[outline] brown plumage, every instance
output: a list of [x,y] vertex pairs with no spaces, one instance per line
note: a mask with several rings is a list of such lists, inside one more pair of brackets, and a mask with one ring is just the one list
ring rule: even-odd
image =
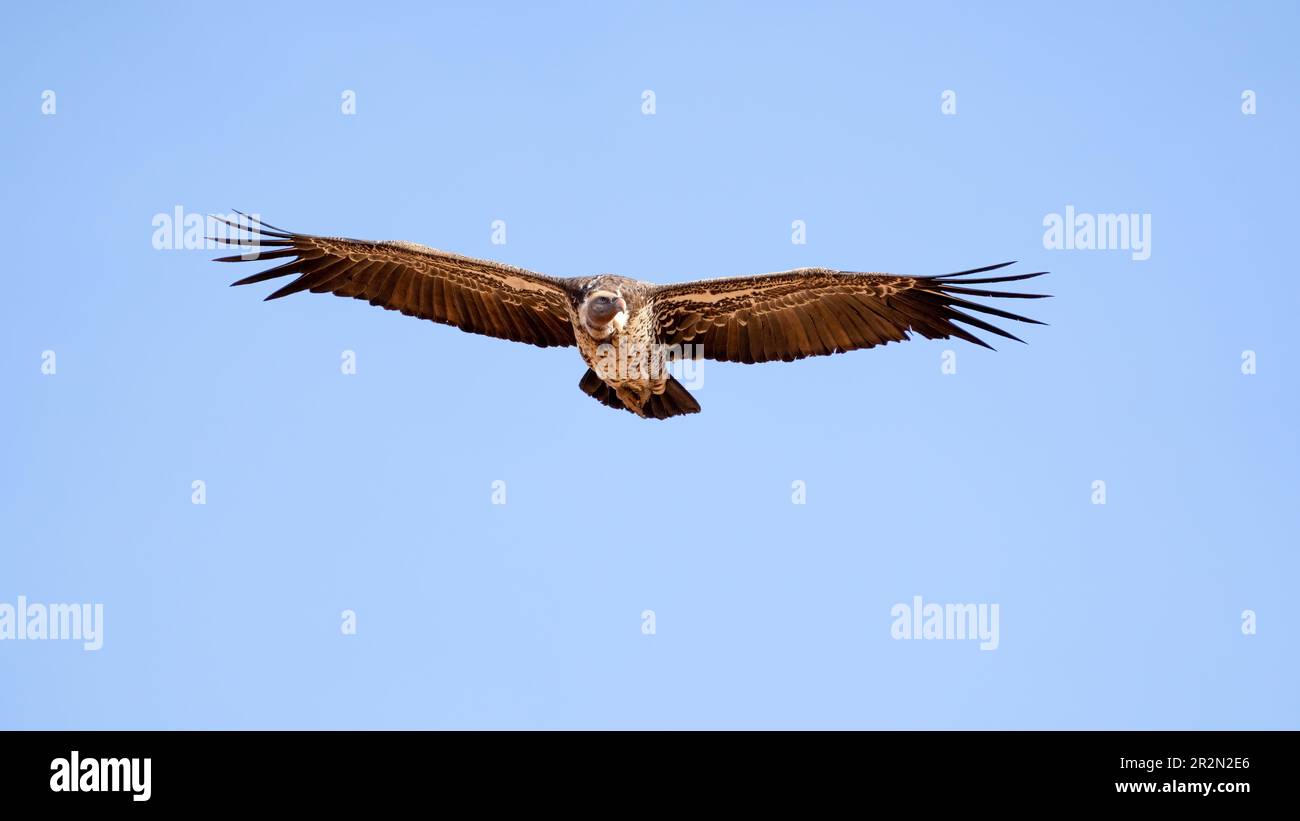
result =
[[272,268],[232,283],[244,285],[291,275],[297,277],[267,297],[268,301],[305,290],[349,297],[472,332],[545,347],[576,345],[590,367],[579,386],[603,404],[652,419],[699,412],[698,402],[670,375],[657,368],[610,370],[615,354],[635,358],[641,350],[669,346],[697,358],[746,363],[796,360],[907,340],[912,332],[929,339],[956,337],[986,347],[992,347],[964,326],[1014,340],[1022,340],[971,312],[1019,322],[1043,323],[970,299],[974,297],[1035,299],[1046,295],[996,291],[983,286],[1034,278],[1046,272],[976,278],[1012,262],[940,276],[905,276],[812,269],[659,286],[613,275],[562,279],[406,242],[380,242],[296,234],[241,215],[239,221],[221,219],[248,237],[212,238],[230,245],[254,246],[257,250],[216,260],[224,262],[285,260]]

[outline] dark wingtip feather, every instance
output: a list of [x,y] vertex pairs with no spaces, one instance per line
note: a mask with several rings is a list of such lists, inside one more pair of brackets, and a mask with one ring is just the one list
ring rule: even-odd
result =
[[962,322],[990,333],[1020,342],[1024,341],[1006,330],[950,306],[948,310],[950,320]]
[[303,275],[266,297],[263,301],[269,301],[291,295],[308,289],[313,284],[311,275]]
[[[1045,275],[1046,271],[1021,274],[965,279],[953,278],[995,271],[1013,264],[1009,262],[941,276],[920,278],[919,287],[913,292],[913,297],[934,307],[948,322],[950,328],[959,329],[958,323],[1024,344],[1026,340],[966,311],[971,311],[1013,321],[1046,326],[1044,322],[1001,309],[969,298],[997,299],[1001,298],[1022,299],[1042,299],[1051,295],[1005,292],[983,287],[970,287],[994,283],[1021,281]],[[972,333],[953,330],[953,335],[992,350],[997,349]]]
[[986,266],[932,277],[934,279],[944,279],[952,277],[958,277],[988,272],[1014,265],[1018,261],[1014,260],[1012,261]]
[[293,236],[292,232],[288,232],[274,227],[256,218],[249,216],[238,211],[233,212],[246,219],[242,221],[233,220],[223,215],[207,215],[211,219],[220,222],[234,229],[239,232],[255,236],[262,235],[283,239],[289,239]]
[[278,239],[268,240],[258,238],[242,239],[233,239],[225,237],[217,237],[207,236],[207,240],[225,245],[240,247],[248,246],[285,247],[291,246],[295,243],[287,239],[283,240]]
[[237,281],[232,285],[239,285],[252,284],[297,273],[301,271],[302,263],[298,258],[288,262],[254,274]]
[[[957,284],[965,285],[978,284],[984,284],[1025,280],[1044,275],[1050,272],[1043,271],[1024,274],[982,278],[956,280]],[[940,283],[948,282],[951,275],[944,275],[944,276],[928,278],[930,281]]]
[[1039,299],[1044,298],[1049,298],[1053,295],[1013,292],[1005,292],[980,288],[974,288],[960,287],[945,283],[939,283],[944,293],[991,298]]
[[[255,217],[235,209],[230,209],[235,213],[250,220],[256,222],[257,226],[262,229],[268,228],[275,232],[279,232],[287,236],[291,236],[294,232],[279,227],[266,222],[259,217]],[[261,231],[264,233],[271,233],[266,231]]]
[[266,252],[259,251],[252,253],[246,252],[239,254],[217,258],[212,261],[219,262],[252,262],[277,259],[300,254],[299,249],[290,247]]

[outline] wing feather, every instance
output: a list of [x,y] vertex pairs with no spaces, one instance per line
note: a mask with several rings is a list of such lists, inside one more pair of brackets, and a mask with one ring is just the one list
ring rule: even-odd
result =
[[222,262],[285,260],[267,270],[237,280],[233,285],[253,284],[292,275],[297,277],[265,298],[271,300],[305,291],[359,299],[387,309],[457,327],[465,331],[542,346],[567,346],[575,343],[568,312],[570,300],[567,281],[490,261],[474,259],[407,242],[380,242],[300,234],[281,230],[243,214],[239,221],[216,217],[237,230],[235,236],[212,238],[226,245],[255,246],[258,251],[218,258]]
[[824,355],[908,340],[913,333],[929,339],[955,337],[986,347],[992,347],[964,326],[1020,342],[1016,336],[971,312],[1018,322],[1042,324],[1036,320],[970,299],[970,297],[1036,299],[1046,295],[1008,292],[978,286],[1031,279],[1047,272],[968,278],[1001,269],[1013,263],[1004,263],[941,276],[911,276],[804,269],[752,277],[707,280],[652,288],[650,298],[660,341],[666,344],[695,344],[704,358],[751,363]]

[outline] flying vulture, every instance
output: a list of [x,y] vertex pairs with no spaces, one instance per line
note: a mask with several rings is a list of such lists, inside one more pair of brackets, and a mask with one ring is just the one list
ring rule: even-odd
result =
[[216,262],[283,260],[279,265],[231,283],[242,286],[291,275],[297,277],[265,298],[269,300],[304,291],[350,297],[471,332],[546,347],[576,345],[589,368],[579,383],[582,390],[607,406],[655,420],[699,412],[700,404],[666,369],[676,356],[745,363],[789,361],[908,340],[913,332],[929,339],[956,337],[984,347],[992,347],[958,323],[1002,337],[1023,341],[971,312],[1032,324],[1043,324],[970,298],[1040,298],[1046,295],[990,290],[987,285],[1029,279],[1047,272],[975,277],[1014,264],[1005,263],[939,276],[911,276],[806,268],[771,274],[658,285],[613,275],[557,278],[492,261],[476,259],[412,243],[317,236],[285,231],[241,213],[238,221],[217,217],[238,230],[234,237],[212,237],[215,241],[254,249]]

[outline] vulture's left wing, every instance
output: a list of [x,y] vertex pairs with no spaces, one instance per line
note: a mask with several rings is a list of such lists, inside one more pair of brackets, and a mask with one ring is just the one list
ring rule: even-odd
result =
[[546,347],[576,344],[568,312],[568,295],[561,280],[504,264],[457,255],[413,243],[322,237],[285,231],[247,217],[237,221],[221,219],[246,236],[212,238],[225,244],[254,246],[253,251],[217,259],[222,262],[288,259],[271,269],[238,280],[232,285],[244,285],[295,274],[294,280],[265,298],[274,299],[306,290],[365,300],[371,304],[480,334]]
[[1021,342],[1012,334],[968,312],[972,311],[1014,321],[1042,324],[1034,320],[966,298],[1040,298],[1046,295],[997,291],[980,286],[1034,278],[1046,272],[979,278],[963,278],[999,269],[1014,263],[1005,263],[936,277],[841,272],[824,269],[802,269],[760,276],[707,280],[656,287],[650,292],[660,343],[674,345],[697,344],[704,359],[751,363],[798,359],[908,340],[910,331],[929,339],[957,337],[985,347],[992,347],[958,323]]

